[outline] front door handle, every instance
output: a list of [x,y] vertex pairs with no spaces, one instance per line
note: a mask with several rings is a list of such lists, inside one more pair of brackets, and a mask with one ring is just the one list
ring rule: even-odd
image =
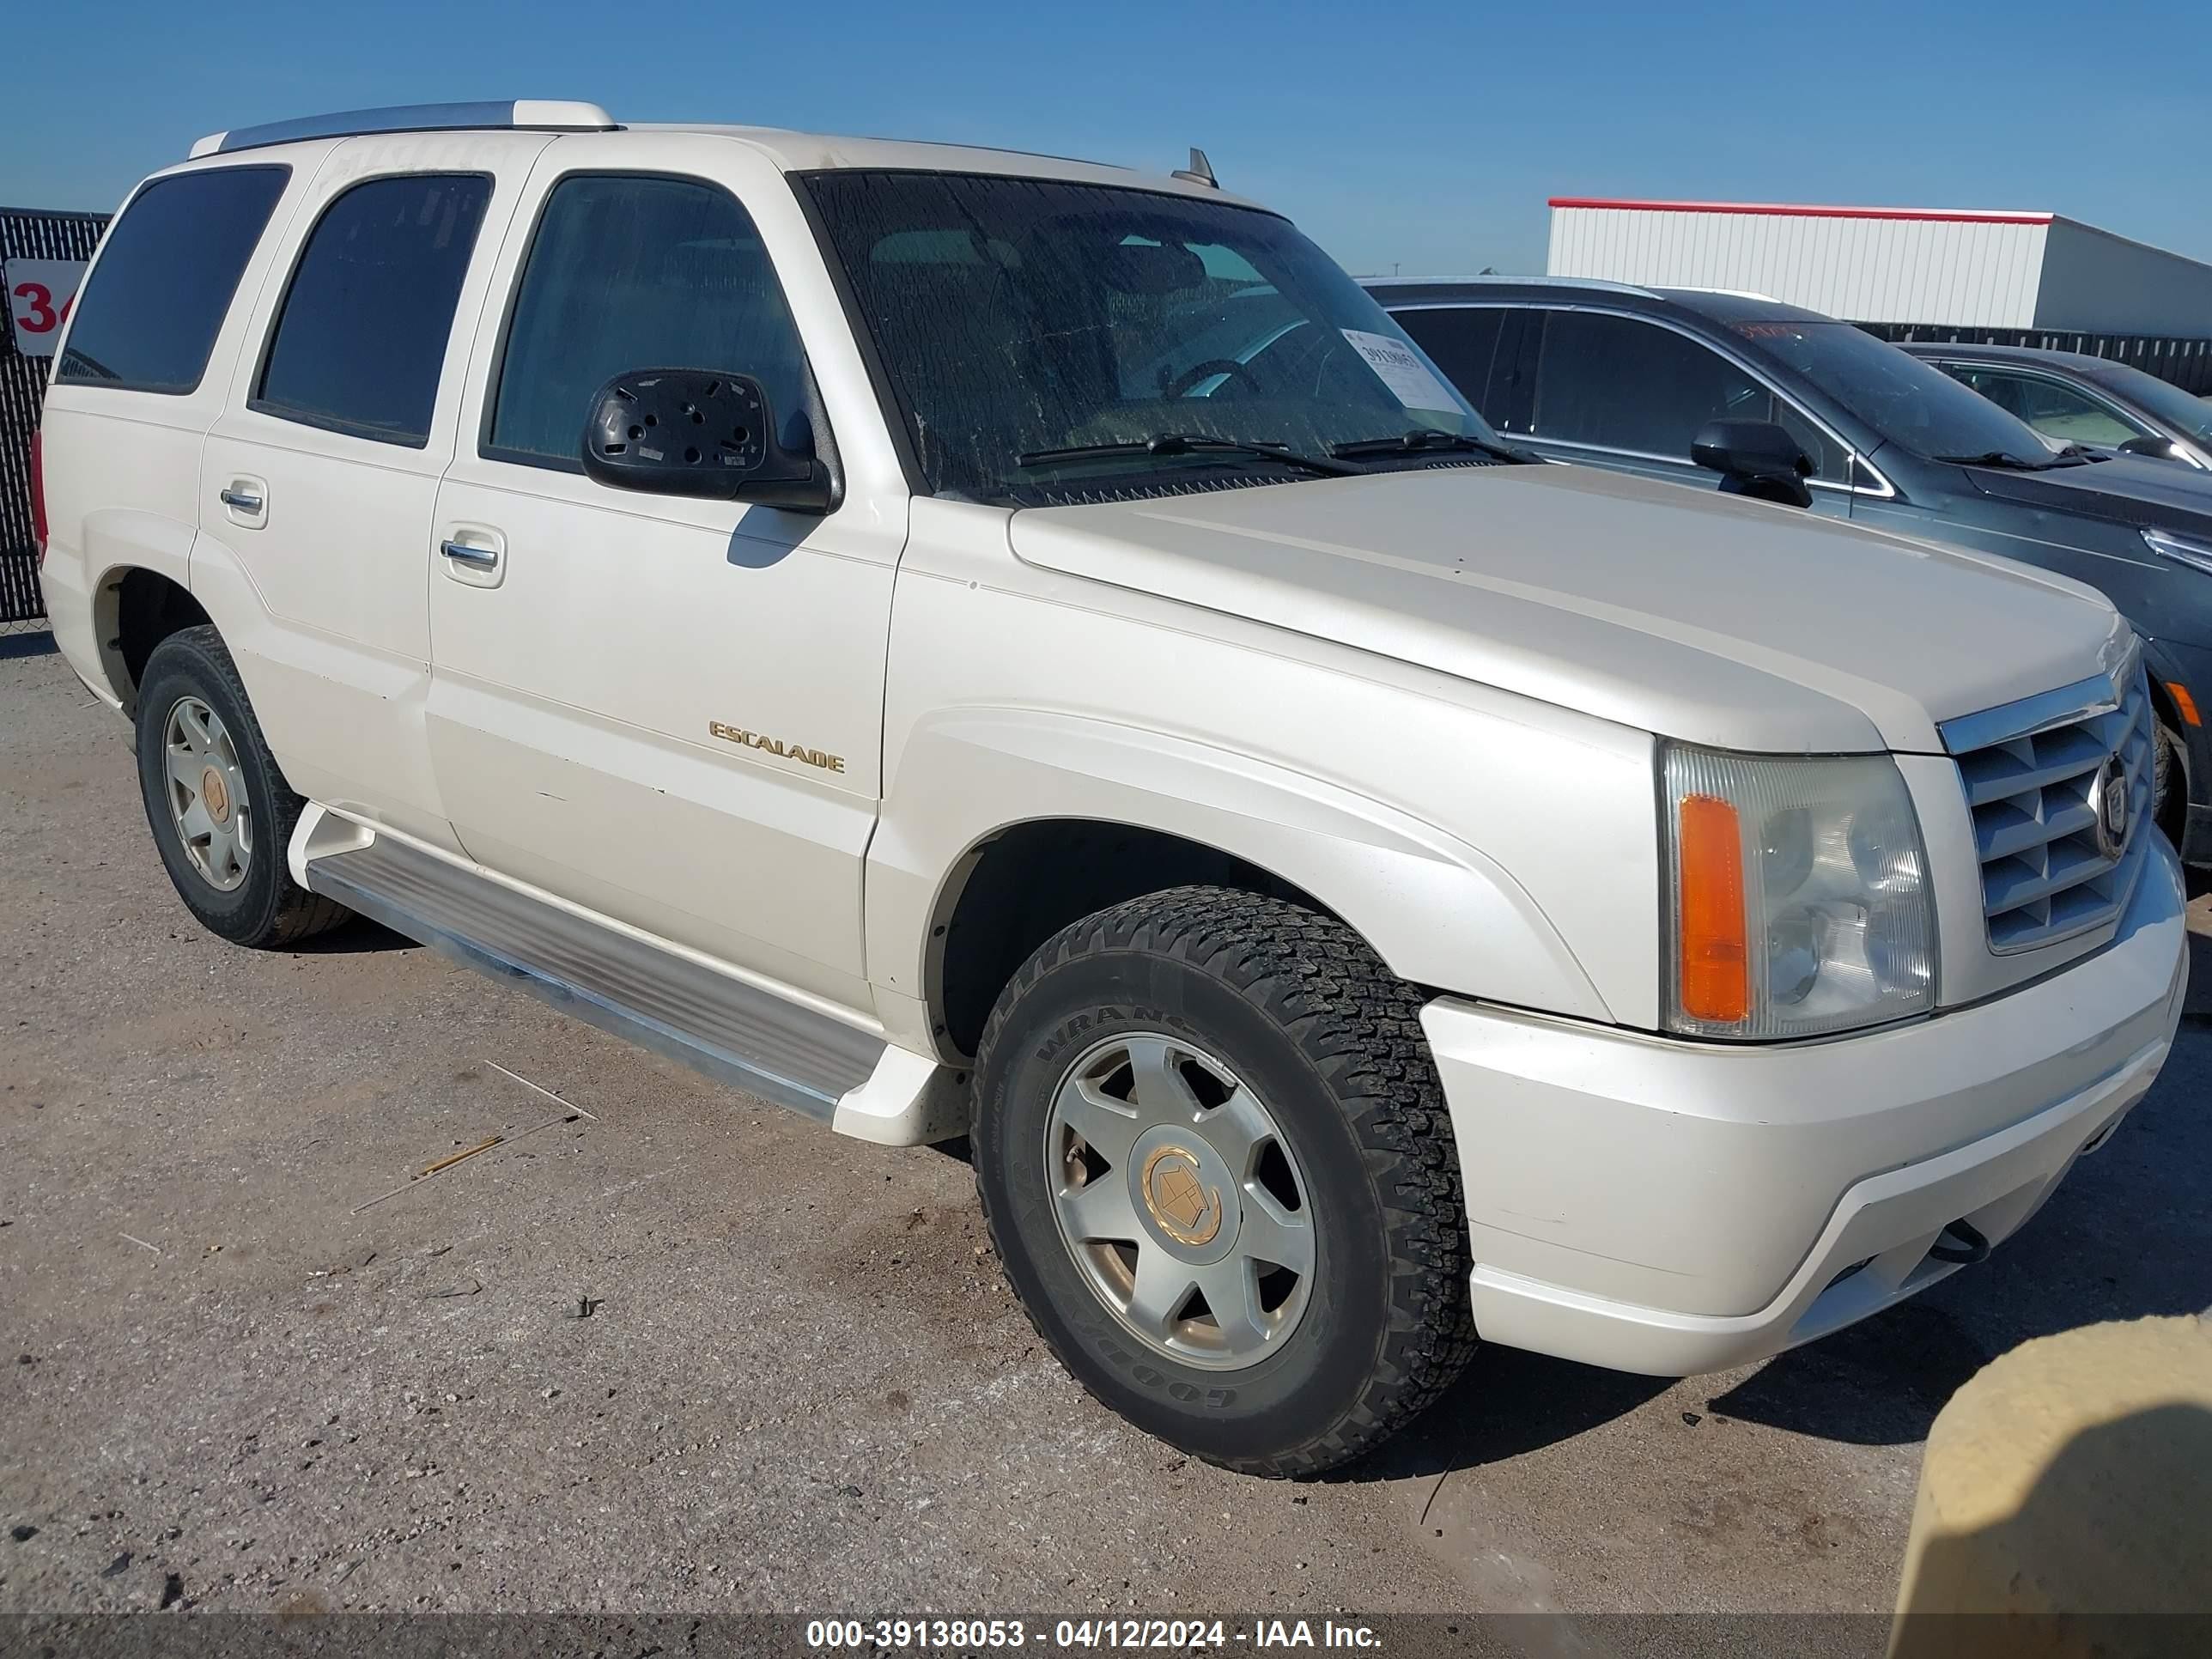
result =
[[264,497],[245,489],[234,488],[226,488],[219,492],[219,500],[225,505],[246,514],[258,514],[266,505]]
[[494,526],[469,522],[450,522],[439,527],[437,545],[448,579],[468,586],[491,589],[503,586],[506,575],[504,535]]

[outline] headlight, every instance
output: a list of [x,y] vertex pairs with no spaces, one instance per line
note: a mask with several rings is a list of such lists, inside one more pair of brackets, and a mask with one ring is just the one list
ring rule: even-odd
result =
[[1662,791],[1669,897],[1666,1013],[1670,1029],[1687,1034],[1753,1040],[1789,1038],[1871,1024],[1926,1012],[1933,1006],[1936,948],[1923,843],[1901,774],[1887,756],[1807,758],[1747,757],[1668,744],[1663,750]]
[[2206,573],[2212,573],[2212,544],[2154,528],[2145,528],[2141,532],[2142,538],[2152,550],[2172,561]]

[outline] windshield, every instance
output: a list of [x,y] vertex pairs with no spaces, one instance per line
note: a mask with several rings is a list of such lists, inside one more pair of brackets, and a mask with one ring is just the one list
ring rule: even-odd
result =
[[1736,323],[1735,331],[1808,380],[1882,438],[1923,456],[1946,459],[2004,456],[2021,465],[2041,467],[2052,463],[2051,449],[2027,424],[1932,366],[1844,322],[1775,319]]
[[2212,444],[2212,404],[2178,386],[2131,366],[2112,363],[2100,365],[2092,378],[2202,444]]
[[1109,477],[1169,489],[1218,479],[1224,467],[1272,483],[1316,476],[1263,454],[1150,441],[1171,434],[1324,454],[1335,444],[1427,431],[1491,438],[1490,430],[1386,313],[1288,222],[1262,210],[1137,190],[1004,177],[846,170],[813,174],[804,180],[874,343],[930,491],[981,500],[1043,501]]

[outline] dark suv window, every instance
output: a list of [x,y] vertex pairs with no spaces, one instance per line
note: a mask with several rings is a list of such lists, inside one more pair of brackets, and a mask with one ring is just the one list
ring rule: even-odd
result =
[[426,442],[458,300],[491,187],[487,177],[472,175],[408,175],[370,180],[347,190],[329,205],[306,242],[283,302],[252,406],[262,412],[373,439],[422,447]]
[[2079,390],[2047,377],[1981,366],[1945,364],[1945,371],[2043,434],[2063,442],[2112,448],[2150,432],[2148,427],[2126,421],[2103,402]]
[[1554,312],[1548,317],[1537,372],[1534,435],[1685,459],[1696,429],[1713,418],[1768,419],[1771,397],[1757,380],[1708,348],[1672,330],[1635,319],[1587,313]]
[[1502,412],[1490,406],[1488,387],[1506,311],[1502,307],[1414,307],[1391,313],[1394,319],[1407,331],[1476,409],[1495,424]]
[[580,470],[578,453],[591,397],[608,379],[627,370],[652,367],[726,370],[760,380],[787,442],[806,394],[802,346],[768,253],[744,209],[726,190],[700,182],[652,176],[579,175],[562,179],[549,197],[516,292],[484,453],[496,458]]
[[270,166],[204,170],[155,179],[140,191],[106,235],[104,248],[78,301],[67,345],[55,372],[57,381],[180,395],[197,389],[242,273],[284,188],[289,168]]
[[1713,419],[1778,422],[1791,432],[1815,462],[1815,478],[1845,483],[1846,459],[1839,448],[1749,373],[1697,340],[1658,324],[1629,317],[1582,312],[1549,312],[1536,376],[1533,435],[1687,462],[1697,430]]

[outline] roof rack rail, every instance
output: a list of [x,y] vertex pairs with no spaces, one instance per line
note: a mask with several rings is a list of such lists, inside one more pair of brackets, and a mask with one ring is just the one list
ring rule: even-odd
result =
[[210,134],[194,142],[188,155],[192,158],[313,138],[425,131],[515,129],[564,131],[618,131],[618,125],[603,107],[592,103],[565,100],[513,100],[398,106],[317,115]]
[[1670,286],[1674,291],[1742,299],[1775,304],[1784,304],[1777,296],[1761,291],[1701,284],[1674,284]]
[[1521,275],[1490,272],[1469,276],[1364,276],[1358,279],[1363,287],[1476,286],[1482,285],[1578,288],[1628,294],[1647,298],[1661,297],[1652,287],[1605,279],[1548,275]]

